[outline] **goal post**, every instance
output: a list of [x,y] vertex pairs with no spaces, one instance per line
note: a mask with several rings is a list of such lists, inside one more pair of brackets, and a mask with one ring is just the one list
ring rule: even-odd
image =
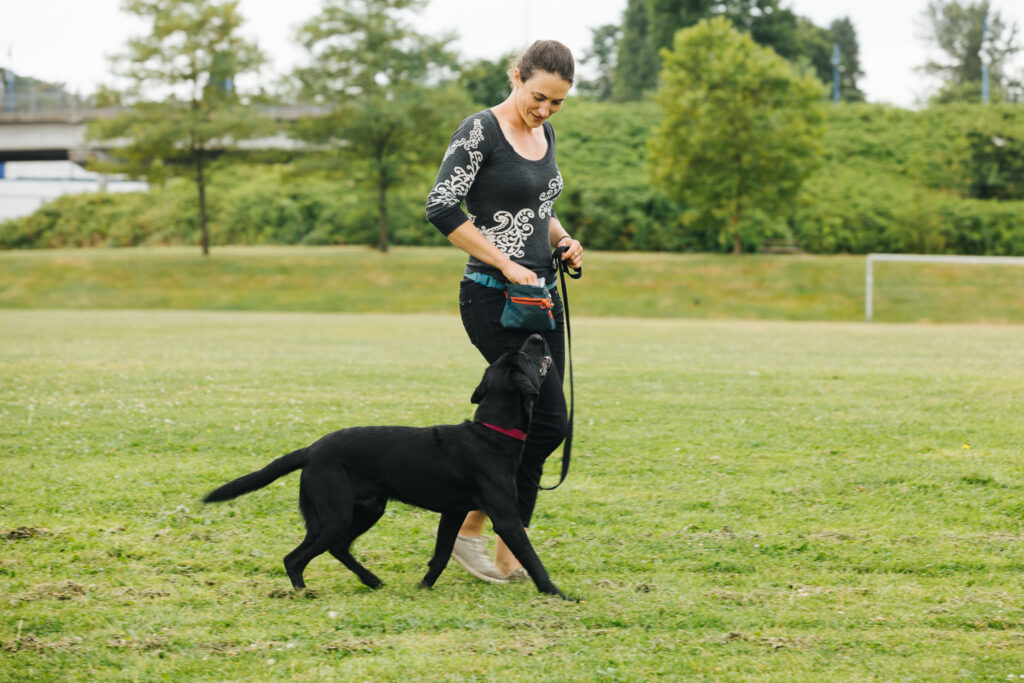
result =
[[873,315],[874,263],[883,261],[891,262],[937,263],[1001,265],[1011,265],[1024,266],[1024,257],[992,256],[925,255],[915,254],[869,253],[866,260],[865,287],[865,317],[868,322],[872,321]]

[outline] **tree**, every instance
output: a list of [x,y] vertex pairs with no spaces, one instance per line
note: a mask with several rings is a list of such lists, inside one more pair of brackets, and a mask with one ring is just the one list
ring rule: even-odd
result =
[[294,73],[306,98],[332,107],[330,115],[302,120],[295,134],[313,143],[332,149],[347,166],[343,169],[375,192],[378,210],[379,250],[387,251],[389,238],[388,192],[436,164],[454,125],[471,106],[462,90],[450,84],[457,61],[447,47],[452,37],[433,38],[413,31],[406,19],[425,6],[426,0],[326,0],[320,14],[300,27],[299,38],[310,54],[310,64]]
[[[833,39],[828,30],[816,26],[808,19],[798,16],[781,5],[781,0],[628,0],[618,47],[614,84],[616,99],[635,100],[657,87],[657,76],[660,65],[659,50],[671,47],[674,36],[678,30],[689,27],[704,19],[719,16],[726,18],[739,30],[750,34],[757,43],[771,48],[785,58],[795,63],[808,62],[823,82],[832,82],[831,60]],[[856,43],[850,47],[856,53]],[[849,36],[855,41],[855,33]]]
[[592,41],[591,46],[583,56],[581,63],[585,65],[592,65],[597,74],[591,79],[580,79],[576,85],[581,94],[591,96],[598,100],[605,101],[612,99],[614,91],[614,76],[617,45],[621,35],[621,30],[619,26],[614,24],[608,24],[592,29]]
[[481,58],[473,61],[462,67],[461,71],[460,80],[473,102],[480,106],[488,107],[504,101],[511,92],[511,86],[509,82],[508,73],[509,66],[516,57],[518,53],[508,53],[495,60]]
[[240,37],[238,32],[243,20],[237,9],[238,1],[194,0],[125,0],[122,9],[152,23],[151,34],[129,40],[126,53],[114,58],[115,71],[131,83],[127,90],[115,96],[127,108],[113,119],[93,121],[89,135],[99,139],[130,139],[129,145],[116,149],[114,164],[99,164],[102,168],[119,170],[157,183],[170,174],[192,174],[196,185],[201,248],[205,256],[209,253],[206,192],[211,157],[239,141],[257,134],[263,127],[235,86],[237,76],[256,71],[265,60],[258,48]]
[[717,17],[677,33],[672,51],[663,50],[662,88],[655,94],[664,118],[649,142],[650,178],[689,206],[683,222],[715,231],[720,242],[738,253],[766,227],[779,222],[790,211],[802,182],[820,164],[823,127],[823,86],[814,76],[799,76],[792,66],[769,49],[756,44],[750,36],[736,30],[726,18]]
[[633,101],[641,98],[644,93],[654,89],[656,85],[659,66],[657,51],[650,34],[653,28],[648,7],[648,0],[628,0],[623,19],[622,35],[618,42],[618,52],[615,64],[613,91],[616,100]]
[[[942,53],[941,57],[927,61],[920,69],[923,73],[940,79],[941,86],[934,100],[938,102],[963,101],[977,102],[981,99],[983,61],[989,59],[990,80],[995,99],[1000,99],[1008,88],[1015,86],[1009,80],[1005,71],[1011,57],[1019,51],[1018,28],[1015,23],[1007,23],[998,11],[992,12],[988,0],[965,5],[955,0],[930,0],[924,14],[926,39]],[[987,16],[988,39],[983,43],[983,35]]]

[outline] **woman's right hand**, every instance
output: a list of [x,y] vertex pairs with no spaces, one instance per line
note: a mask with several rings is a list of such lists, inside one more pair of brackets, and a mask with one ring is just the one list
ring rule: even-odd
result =
[[514,284],[538,286],[539,282],[537,275],[531,270],[521,265],[510,260],[506,266],[502,269],[502,273],[508,280]]

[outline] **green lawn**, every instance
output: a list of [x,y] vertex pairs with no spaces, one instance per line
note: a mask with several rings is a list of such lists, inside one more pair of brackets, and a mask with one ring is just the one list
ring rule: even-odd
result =
[[[556,584],[584,601],[568,603],[538,595],[530,585],[486,586],[451,566],[431,592],[415,589],[431,551],[436,515],[395,504],[354,550],[387,585],[372,593],[328,555],[314,560],[305,576],[313,592],[292,594],[280,560],[301,538],[296,475],[226,505],[200,505],[204,492],[332,429],[358,424],[429,424],[461,421],[473,412],[468,398],[484,367],[452,314],[385,315],[205,311],[11,310],[0,311],[0,680],[574,681],[723,680],[1010,680],[1024,676],[1024,467],[1020,459],[1024,435],[1024,347],[1019,326],[866,324],[580,317],[574,323],[578,396],[574,467],[565,486],[541,496],[531,535]],[[75,266],[76,252],[1,255],[4,306],[150,305],[165,284],[132,300],[124,286],[91,285],[89,298],[60,302],[11,284],[8,267],[65,259],[72,274],[140,267],[123,252],[106,252]],[[185,277],[183,294],[167,290],[167,306],[248,300],[222,286],[201,297]],[[263,295],[303,300],[289,284],[302,268],[294,267]],[[594,282],[605,263],[628,263],[631,258],[594,255]],[[446,284],[461,260],[439,251]],[[833,270],[857,271],[855,259],[835,259]],[[192,275],[206,265],[180,252]],[[338,288],[314,277],[316,291]],[[171,272],[153,265],[154,282]]]
[[[361,247],[223,247],[204,259],[196,248],[107,249],[0,252],[0,308],[71,308],[288,311],[331,312],[452,313],[465,256],[455,248],[396,248],[385,254]],[[571,302],[578,315],[653,318],[744,319],[859,321],[864,319],[864,258],[857,256],[659,254],[588,252],[584,279],[573,283]],[[1024,268],[1008,266],[941,265],[880,263],[875,266],[875,320],[880,321],[1003,322],[1024,323]]]

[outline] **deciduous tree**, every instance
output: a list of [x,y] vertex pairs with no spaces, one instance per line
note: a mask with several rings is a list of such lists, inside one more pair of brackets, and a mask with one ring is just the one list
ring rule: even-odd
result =
[[690,207],[683,221],[690,226],[714,230],[722,243],[738,254],[767,227],[780,222],[790,212],[799,187],[820,162],[823,127],[823,85],[813,76],[800,76],[789,63],[769,49],[756,44],[750,36],[735,29],[726,18],[717,17],[677,33],[672,51],[663,50],[662,88],[655,94],[664,116],[649,144],[650,172],[653,180]]
[[200,241],[204,255],[209,253],[206,190],[212,156],[261,131],[261,121],[236,88],[238,77],[256,71],[265,58],[255,45],[239,36],[243,20],[238,10],[238,1],[196,0],[125,0],[122,9],[151,23],[150,34],[128,40],[126,52],[114,58],[115,71],[129,82],[128,89],[115,95],[127,108],[113,119],[94,121],[89,133],[97,139],[126,139],[128,145],[115,148],[113,164],[99,164],[102,168],[118,170],[159,182],[168,174],[190,174],[196,183]]
[[[940,51],[940,56],[927,61],[919,71],[939,79],[942,85],[933,99],[937,102],[965,101],[980,102],[982,87],[982,67],[985,60],[989,61],[990,81],[994,99],[1001,99],[1008,88],[1012,89],[1016,84],[1011,82],[1006,71],[1010,58],[1020,50],[1017,24],[1004,19],[1000,13],[992,10],[989,1],[962,3],[956,0],[930,0],[924,14],[926,40]],[[986,18],[988,35],[982,42]]]
[[584,54],[580,61],[584,66],[592,68],[596,74],[591,78],[578,79],[577,88],[581,94],[590,96],[598,100],[607,101],[612,99],[614,92],[614,85],[616,58],[618,42],[621,36],[621,28],[615,24],[607,24],[592,29],[592,42],[590,47]]
[[307,119],[297,129],[297,134],[310,142],[334,150],[350,177],[372,188],[377,199],[380,251],[387,251],[389,241],[388,192],[437,163],[454,124],[472,107],[463,89],[450,85],[456,70],[456,58],[448,47],[451,36],[432,37],[415,31],[411,21],[415,12],[425,7],[425,0],[326,0],[320,14],[301,26],[298,37],[309,52],[310,64],[295,71],[303,94],[312,101],[331,106],[330,115]]

